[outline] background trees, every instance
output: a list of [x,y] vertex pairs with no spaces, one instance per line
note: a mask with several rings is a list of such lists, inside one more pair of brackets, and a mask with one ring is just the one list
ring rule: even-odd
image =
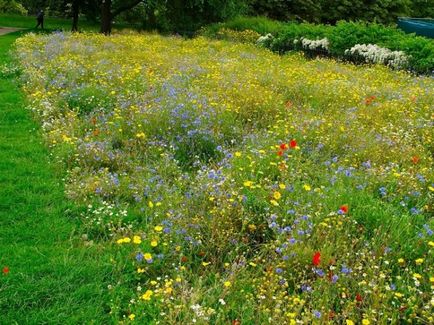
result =
[[0,12],[35,14],[39,9],[45,9],[47,15],[73,18],[72,30],[78,30],[78,16],[84,16],[89,20],[101,22],[101,32],[110,33],[113,20],[136,24],[146,29],[154,29],[184,33],[192,32],[206,24],[227,19],[241,14],[261,15],[280,20],[292,20],[335,24],[338,20],[373,21],[386,24],[395,23],[397,16],[434,17],[434,1],[430,0],[0,0]]

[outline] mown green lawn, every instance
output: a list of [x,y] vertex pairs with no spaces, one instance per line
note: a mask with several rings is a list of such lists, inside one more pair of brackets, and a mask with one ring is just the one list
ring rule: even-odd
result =
[[[0,27],[11,27],[29,29],[34,29],[36,25],[36,17],[32,16],[8,15],[0,14]],[[53,31],[60,30],[67,31],[71,30],[72,21],[69,19],[50,17],[46,17],[44,22],[44,26],[47,31]],[[99,23],[95,22],[88,21],[84,19],[79,19],[79,31],[99,31],[100,27]],[[114,23],[113,28],[116,29],[121,29],[130,28],[137,29],[138,26],[134,26],[126,24]]]
[[[35,28],[36,24],[36,17],[31,16],[9,15],[0,15],[0,26],[5,27],[11,27],[31,29]],[[71,20],[60,18],[46,17],[44,24],[46,29],[51,30],[70,30],[72,24]],[[79,25],[80,29],[89,30],[98,30],[99,26],[97,24],[83,20],[79,20]]]
[[[25,102],[18,83],[13,78],[0,74],[0,267],[3,271],[0,275],[0,324],[47,324],[108,323],[103,294],[110,278],[110,269],[109,260],[102,249],[96,246],[86,247],[78,234],[76,219],[78,208],[70,205],[64,197],[61,176],[55,173],[38,127],[31,117],[31,113],[25,109]],[[0,36],[0,67],[10,61],[9,49],[21,32]]]

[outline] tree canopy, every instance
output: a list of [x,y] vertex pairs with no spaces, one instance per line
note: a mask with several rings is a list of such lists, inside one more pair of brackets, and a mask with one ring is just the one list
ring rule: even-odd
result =
[[395,22],[398,16],[428,17],[434,17],[434,1],[430,0],[0,0],[0,12],[24,13],[35,14],[39,9],[44,9],[49,16],[73,17],[73,30],[77,29],[79,16],[85,16],[88,20],[101,21],[101,32],[110,33],[112,20],[138,24],[147,29],[156,29],[166,31],[186,32],[193,31],[206,24],[227,19],[241,14],[262,15],[275,19],[287,21],[292,20],[333,24],[340,20],[371,21],[387,24]]

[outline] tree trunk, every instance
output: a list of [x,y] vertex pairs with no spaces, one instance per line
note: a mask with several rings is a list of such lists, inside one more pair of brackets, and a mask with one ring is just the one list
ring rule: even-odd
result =
[[112,0],[102,0],[101,7],[101,33],[106,34],[104,35],[109,35],[111,34],[112,24],[112,15],[111,10],[112,4]]
[[80,7],[79,4],[79,0],[74,0],[72,3],[72,19],[73,17],[72,26],[72,32],[77,32],[78,30],[79,11]]

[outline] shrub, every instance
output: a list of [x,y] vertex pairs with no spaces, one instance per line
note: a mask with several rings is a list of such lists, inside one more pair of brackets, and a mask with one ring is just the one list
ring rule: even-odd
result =
[[13,14],[27,15],[27,10],[19,3],[18,3],[14,0],[0,0],[0,13]]
[[283,29],[285,25],[284,23],[268,19],[264,17],[246,17],[240,16],[224,23],[218,23],[209,25],[201,30],[201,34],[205,36],[211,37],[216,35],[221,29],[230,29],[238,31],[248,30],[252,30],[260,34],[265,35],[269,33],[273,34],[277,34]]
[[218,31],[216,35],[217,38],[226,40],[239,42],[244,43],[255,43],[261,36],[261,34],[260,34],[255,31],[247,29],[248,30],[238,31],[235,30],[224,28]]
[[[308,53],[327,54],[335,58],[348,59],[349,50],[357,45],[373,44],[393,52],[404,52],[408,62],[407,67],[414,72],[428,74],[434,72],[434,41],[428,38],[407,34],[396,28],[374,23],[350,22],[340,21],[335,26],[318,24],[300,23],[283,23],[274,21],[261,17],[248,18],[243,16],[228,22],[212,25],[202,30],[202,35],[216,38],[222,29],[229,35],[228,29],[239,31],[252,30],[263,35],[271,34],[265,43],[261,37],[260,45],[267,47],[277,52],[282,53],[293,50],[301,50]],[[328,41],[327,50],[323,46],[319,52],[307,44],[303,45],[302,40],[311,44],[327,39]],[[386,64],[390,60],[381,61]]]

